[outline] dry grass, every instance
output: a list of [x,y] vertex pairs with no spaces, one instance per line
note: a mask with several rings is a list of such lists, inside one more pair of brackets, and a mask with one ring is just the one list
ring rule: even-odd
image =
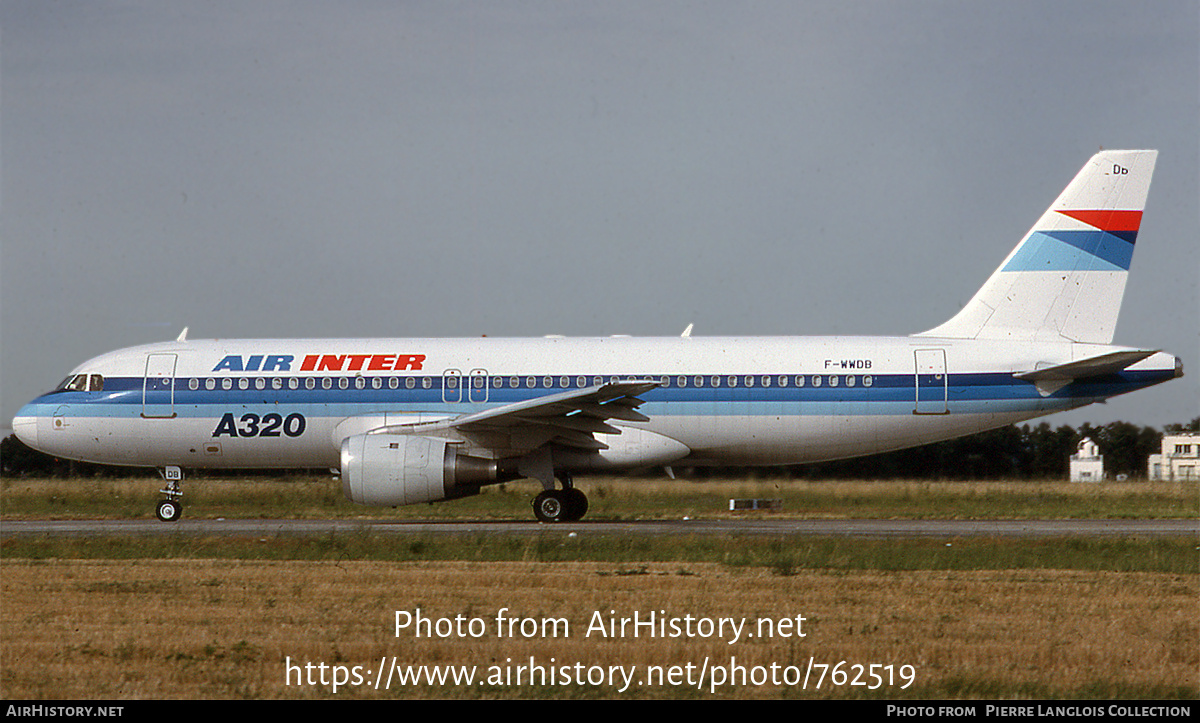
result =
[[[1192,541],[997,540],[862,542],[807,540],[577,540],[567,548],[559,539],[388,539],[346,535],[294,540],[6,540],[0,564],[0,698],[640,697],[1195,698],[1200,695],[1200,577]],[[847,518],[1196,517],[1200,509],[1198,486],[1141,483],[1073,485],[1063,482],[817,482],[764,479],[680,481],[621,478],[580,479],[592,503],[589,520],[726,516],[729,497],[781,497],[785,516]],[[318,477],[291,479],[195,479],[185,485],[187,517],[527,519],[535,484],[516,483],[495,487],[476,498],[390,510],[357,507],[342,499],[337,481]],[[378,669],[382,656],[394,656],[403,665],[475,665],[480,677],[494,664],[513,674],[533,656],[541,666],[637,666],[637,683],[623,693],[618,685],[503,683],[464,686],[423,684],[377,691],[367,686],[287,685],[285,661]],[[909,689],[781,685],[673,686],[643,685],[647,666],[728,665],[732,657],[743,667],[821,663],[912,665],[917,679]],[[0,517],[19,518],[145,518],[151,516],[156,480],[5,480],[0,485]],[[601,639],[583,635],[594,612],[622,616],[664,610],[668,615],[748,619],[805,616],[805,638],[703,639]],[[479,617],[489,624],[483,638],[416,639],[410,634],[394,635],[394,611],[420,609],[435,617]],[[567,618],[573,634],[561,639],[496,638],[493,617],[505,606],[516,616]]]
[[[1159,573],[1102,573],[1047,570],[874,572],[802,570],[791,576],[775,576],[763,568],[733,568],[711,563],[433,563],[180,560],[59,560],[44,562],[11,559],[0,562],[1,696],[8,698],[295,698],[332,696],[329,686],[286,686],[284,660],[377,668],[381,656],[396,656],[402,663],[478,665],[482,676],[488,665],[525,664],[532,655],[542,665],[639,665],[639,680],[647,665],[726,664],[734,656],[741,665],[807,665],[810,655],[820,662],[908,664],[916,668],[916,684],[907,690],[881,689],[879,697],[969,698],[1034,697],[1196,697],[1200,665],[1200,576]],[[806,638],[745,639],[733,645],[717,639],[601,639],[583,636],[593,611],[622,615],[664,610],[670,615],[746,618],[804,616]],[[525,685],[424,686],[377,691],[364,687],[341,688],[338,697],[709,697],[708,688],[634,686],[623,694],[608,685],[535,686]],[[394,637],[394,611],[419,608],[431,616],[479,616],[489,622],[484,638],[417,639],[407,633]],[[519,616],[568,618],[572,636],[558,639],[507,639],[494,636],[494,615],[503,606]],[[816,691],[770,685],[717,688],[717,697],[837,697],[870,695],[863,687],[829,688]]]

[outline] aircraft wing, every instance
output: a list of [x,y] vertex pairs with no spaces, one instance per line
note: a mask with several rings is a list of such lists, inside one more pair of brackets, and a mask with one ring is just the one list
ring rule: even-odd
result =
[[1035,383],[1043,397],[1047,396],[1075,380],[1106,375],[1116,373],[1134,364],[1155,354],[1157,350],[1134,350],[1114,352],[1076,361],[1025,372],[1015,373],[1014,377]]
[[528,452],[549,442],[585,450],[606,450],[608,446],[594,438],[594,434],[620,434],[621,430],[607,423],[611,420],[646,422],[650,419],[635,409],[644,402],[637,396],[660,385],[657,380],[633,380],[606,383],[540,397],[442,420],[381,427],[371,432],[431,435],[456,435],[475,446],[489,449],[495,453],[511,454]]

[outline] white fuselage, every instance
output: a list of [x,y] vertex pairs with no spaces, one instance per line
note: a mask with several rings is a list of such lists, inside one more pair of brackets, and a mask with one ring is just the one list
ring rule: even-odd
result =
[[[599,452],[607,469],[662,464],[790,464],[857,456],[938,441],[1088,404],[1175,378],[1179,364],[1173,356],[1159,352],[1117,373],[1070,382],[1050,393],[1013,375],[1123,349],[1095,344],[988,341],[920,337],[719,337],[499,339],[194,340],[154,344],[112,352],[84,363],[72,375],[98,375],[101,381],[45,394],[25,406],[14,420],[14,430],[29,445],[56,456],[109,464],[203,468],[337,467],[342,439],[391,424],[452,417],[612,381],[650,380],[658,386],[640,395],[645,422],[612,421],[624,434],[595,434],[609,452]],[[652,435],[679,443],[665,457],[662,445],[638,446]],[[472,449],[468,438],[465,450],[482,457],[503,457],[503,448]]]

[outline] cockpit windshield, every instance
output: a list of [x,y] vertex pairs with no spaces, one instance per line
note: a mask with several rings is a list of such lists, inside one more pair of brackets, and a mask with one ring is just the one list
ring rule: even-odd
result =
[[55,391],[102,391],[104,385],[103,376],[98,374],[77,374],[68,377],[57,387]]

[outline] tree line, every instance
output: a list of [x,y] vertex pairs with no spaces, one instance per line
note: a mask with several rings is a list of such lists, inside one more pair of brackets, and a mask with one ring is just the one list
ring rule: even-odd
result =
[[1114,422],[1101,426],[1085,424],[1078,428],[1065,425],[1053,427],[1046,421],[1036,425],[1008,426],[966,437],[862,458],[792,467],[793,475],[803,478],[831,477],[873,479],[897,478],[962,480],[1007,478],[1012,479],[1063,478],[1068,477],[1070,460],[1082,439],[1091,437],[1104,457],[1105,469],[1110,479],[1122,474],[1132,478],[1146,478],[1149,455],[1160,453],[1163,432],[1200,431],[1200,417],[1187,424],[1171,424],[1162,430],[1123,422]]
[[[791,466],[779,470],[780,474],[799,479],[892,479],[897,478],[939,480],[1067,478],[1069,471],[1069,462],[1082,438],[1090,438],[1099,446],[1109,478],[1125,475],[1131,478],[1146,478],[1149,455],[1160,453],[1163,433],[1200,432],[1199,417],[1185,424],[1168,424],[1161,430],[1120,421],[1101,426],[1085,424],[1078,428],[1067,425],[1052,427],[1047,421],[1034,425],[1012,425],[973,435],[931,444],[858,458]],[[710,472],[697,469],[696,476],[708,476]]]
[[[1160,452],[1163,433],[1200,432],[1200,416],[1185,424],[1168,424],[1162,430],[1118,421],[1101,426],[1085,424],[1077,429],[1067,425],[1053,427],[1045,421],[1037,425],[1008,426],[974,435],[913,448],[852,459],[756,470],[755,474],[803,479],[884,479],[899,478],[935,480],[1065,478],[1069,470],[1069,459],[1082,439],[1089,436],[1099,446],[1110,479],[1122,474],[1134,479],[1146,477],[1148,456]],[[117,467],[64,460],[30,449],[12,434],[0,441],[0,477],[116,477],[155,474],[143,468]],[[750,472],[749,468],[698,468],[690,471],[690,477],[703,478]]]

